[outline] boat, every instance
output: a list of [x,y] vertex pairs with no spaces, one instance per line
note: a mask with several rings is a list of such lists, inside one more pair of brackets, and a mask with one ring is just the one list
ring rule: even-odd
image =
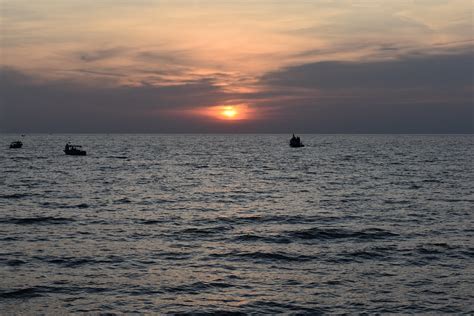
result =
[[12,148],[22,148],[23,144],[21,141],[15,141],[11,143],[9,147]]
[[86,151],[81,149],[83,147],[79,145],[71,145],[68,143],[66,143],[64,151],[66,155],[86,156]]
[[300,137],[295,137],[294,133],[292,137],[290,140],[290,147],[296,148],[300,147],[304,147],[305,145],[301,142]]

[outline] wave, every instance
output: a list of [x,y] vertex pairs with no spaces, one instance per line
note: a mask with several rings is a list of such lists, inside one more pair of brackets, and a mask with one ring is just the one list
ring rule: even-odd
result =
[[387,254],[383,252],[379,251],[361,250],[352,252],[344,253],[342,257],[347,259],[354,260],[360,259],[367,260],[374,260],[372,259],[382,260],[387,259]]
[[126,156],[108,156],[105,158],[112,159],[128,159],[128,157]]
[[114,204],[128,204],[132,202],[131,200],[125,197],[126,198],[122,198],[114,201]]
[[161,252],[157,254],[156,253],[155,257],[161,259],[173,261],[180,260],[187,260],[191,258],[192,256],[192,254],[191,253],[183,252]]
[[315,259],[313,256],[299,255],[292,255],[284,253],[278,252],[264,252],[260,251],[250,252],[241,252],[233,251],[233,252],[217,254],[211,254],[210,257],[219,258],[227,258],[235,260],[240,260],[244,259],[245,260],[249,259],[257,261],[279,261],[298,262],[309,261]]
[[14,161],[21,160],[31,160],[36,159],[36,157],[32,157],[28,156],[27,157],[21,156],[17,156],[19,157],[14,157],[10,158]]
[[98,264],[102,262],[103,261],[98,261],[93,259],[83,258],[74,259],[68,258],[59,258],[55,259],[47,260],[48,263],[57,264],[62,266],[65,267],[73,268],[85,265],[92,264]]
[[417,253],[421,255],[426,259],[432,256],[446,256],[454,258],[460,258],[465,257],[470,258],[474,257],[474,248],[468,247],[463,246],[451,245],[444,243],[431,243],[429,244],[420,245],[413,249],[408,250],[411,252],[415,251]]
[[187,294],[199,293],[205,291],[216,290],[233,287],[233,285],[228,283],[222,282],[203,282],[199,281],[190,284],[186,284],[172,287],[166,287],[162,288],[167,292],[176,293],[189,293]]
[[22,193],[14,193],[12,194],[4,194],[0,195],[0,199],[18,199],[31,196],[34,194]]
[[319,222],[327,222],[334,221],[340,219],[339,217],[325,216],[321,216],[287,215],[252,215],[250,216],[222,217],[215,219],[218,221],[234,224],[259,223],[273,223],[271,222],[280,223],[297,224]]
[[26,262],[22,260],[16,259],[7,260],[3,259],[0,259],[0,262],[5,265],[7,266],[14,267],[20,266],[26,264]]
[[410,201],[406,200],[385,200],[384,203],[387,204],[407,204],[411,203]]
[[470,199],[454,198],[429,198],[426,200],[431,201],[448,202],[466,202],[470,203],[474,202],[474,199]]
[[6,218],[0,219],[0,223],[7,223],[19,225],[31,225],[38,224],[47,225],[68,224],[75,221],[75,220],[71,218],[57,217],[53,217],[47,216],[43,217],[39,216],[41,217],[19,218]]
[[29,288],[19,289],[7,291],[0,292],[0,298],[7,299],[22,299],[38,297],[42,296],[41,292],[39,287],[31,287]]
[[75,204],[72,205],[68,204],[53,202],[44,202],[40,204],[42,205],[41,206],[48,208],[60,208],[64,209],[77,208],[87,208],[91,207],[89,205],[85,203]]
[[237,242],[261,242],[270,243],[287,244],[292,242],[289,238],[278,236],[262,236],[251,234],[243,234],[235,237],[233,240]]
[[427,183],[443,183],[443,181],[436,179],[424,179],[426,180],[422,180],[422,182]]
[[105,292],[111,290],[107,288],[91,287],[85,287],[63,286],[35,286],[26,288],[18,289],[10,289],[4,291],[0,290],[0,298],[7,299],[26,299],[47,296],[50,294],[64,294],[73,295],[83,293],[87,293],[89,294]]
[[223,231],[225,231],[233,229],[233,227],[229,226],[217,226],[215,227],[209,227],[199,228],[197,227],[189,228],[179,231],[178,234],[183,235],[190,235],[205,236],[218,234],[222,234]]
[[236,311],[216,309],[204,310],[202,308],[198,310],[184,311],[170,311],[169,314],[173,315],[188,316],[186,315],[193,316],[218,316],[222,315],[231,316],[244,316],[248,315],[247,313]]
[[98,257],[100,258],[92,257],[66,257],[44,256],[33,256],[32,259],[37,260],[44,262],[48,264],[53,264],[68,268],[74,268],[87,265],[94,265],[98,266],[102,264],[116,264],[124,262],[124,260],[122,257],[118,256]]
[[347,238],[355,239],[381,239],[398,236],[399,235],[382,229],[375,228],[371,228],[358,231],[354,231],[350,230],[335,228],[324,228],[314,227],[314,228],[292,231],[287,232],[290,236],[294,238],[311,240],[314,239],[326,240],[335,239],[349,239]]
[[297,313],[295,315],[321,315],[325,313],[325,309],[316,307],[305,307],[292,303],[286,302],[282,302],[263,300],[258,300],[239,306],[244,310],[248,309],[252,311],[258,310],[258,314],[289,314],[289,312]]
[[169,221],[163,220],[151,220],[139,219],[141,220],[137,220],[136,223],[146,225],[151,225],[165,223]]

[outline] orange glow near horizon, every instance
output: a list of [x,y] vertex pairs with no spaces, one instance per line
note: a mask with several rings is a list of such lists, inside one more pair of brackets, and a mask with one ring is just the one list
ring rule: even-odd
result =
[[253,118],[255,115],[254,111],[250,109],[248,105],[244,104],[236,104],[232,105],[226,105],[212,106],[199,111],[198,113],[221,121],[234,121],[247,120]]
[[237,110],[232,106],[229,106],[225,108],[221,113],[222,114],[224,118],[229,119],[236,119],[236,118],[238,114]]

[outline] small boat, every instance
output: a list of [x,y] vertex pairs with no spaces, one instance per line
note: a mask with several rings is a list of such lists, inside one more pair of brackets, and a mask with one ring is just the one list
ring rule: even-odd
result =
[[86,151],[81,149],[83,147],[79,145],[70,145],[69,143],[67,144],[66,145],[64,151],[66,155],[71,155],[84,156],[86,155]]
[[292,137],[290,140],[290,147],[296,148],[299,147],[304,147],[305,145],[301,142],[300,137],[295,137],[294,133]]
[[14,141],[16,142],[12,142],[9,147],[12,148],[22,148],[23,144],[21,141]]

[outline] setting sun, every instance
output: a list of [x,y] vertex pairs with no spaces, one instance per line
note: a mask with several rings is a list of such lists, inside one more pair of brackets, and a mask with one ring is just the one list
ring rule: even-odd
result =
[[201,115],[205,115],[221,121],[234,121],[247,120],[255,117],[255,112],[246,104],[233,104],[231,105],[221,105],[213,106],[201,109],[197,113]]
[[228,106],[230,107],[226,107],[222,112],[222,115],[227,118],[230,119],[234,119],[237,115],[238,114],[235,108],[231,106]]

